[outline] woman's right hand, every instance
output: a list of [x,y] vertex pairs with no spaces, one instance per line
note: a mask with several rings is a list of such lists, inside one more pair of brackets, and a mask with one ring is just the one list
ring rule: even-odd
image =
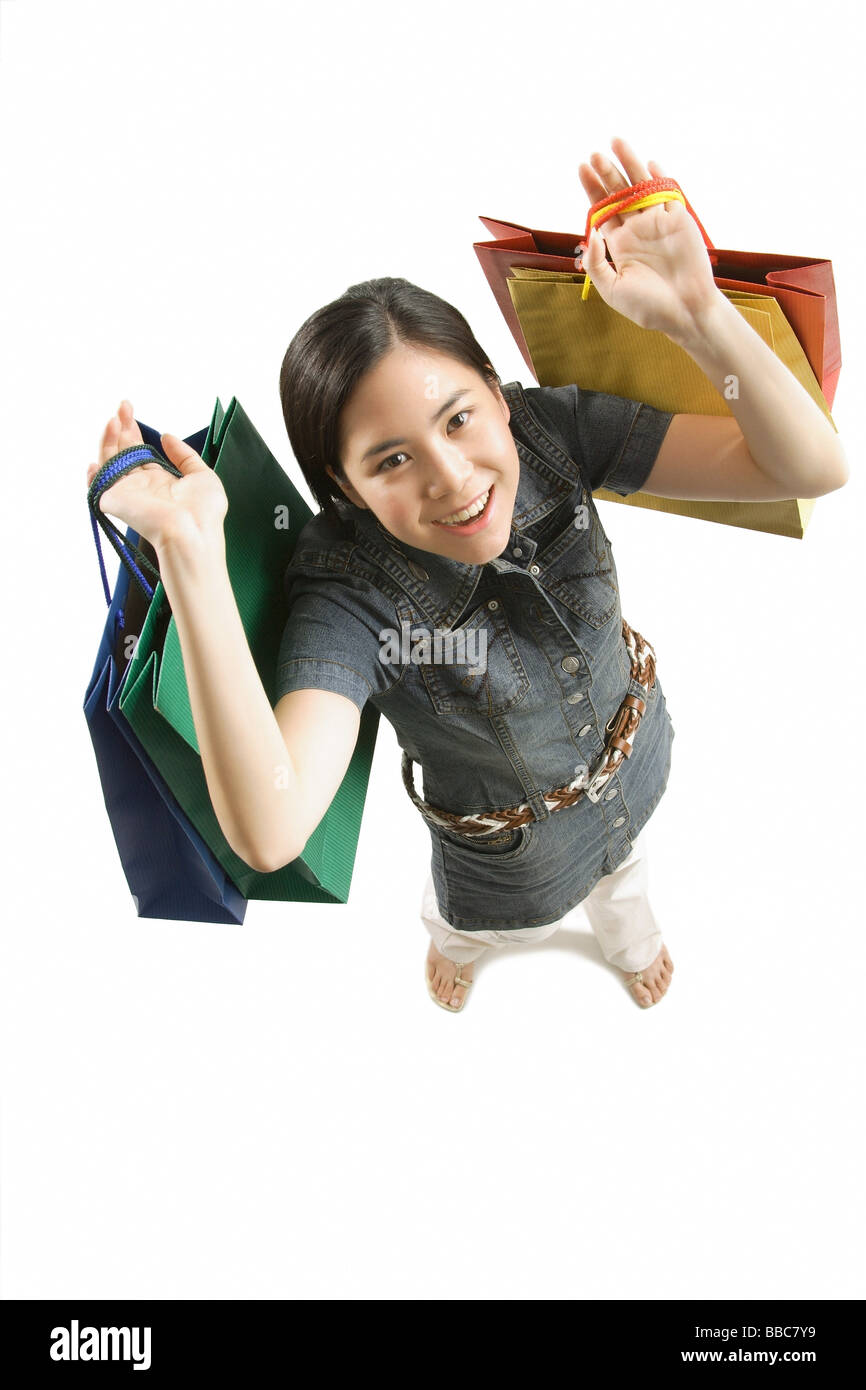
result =
[[[143,463],[123,476],[101,494],[98,505],[101,511],[118,518],[151,543],[156,551],[172,543],[196,545],[223,538],[223,521],[228,508],[228,499],[219,477],[184,441],[169,433],[159,436],[164,454],[184,475],[179,479],[155,462]],[[124,400],[105,428],[100,445],[98,461],[87,468],[88,488],[99,469],[118,452],[144,440],[135,421],[131,402]]]

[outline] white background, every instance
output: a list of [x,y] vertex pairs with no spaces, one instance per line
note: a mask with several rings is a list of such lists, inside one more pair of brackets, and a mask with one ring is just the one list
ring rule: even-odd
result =
[[[2,371],[5,863],[2,926],[2,1294],[8,1298],[616,1299],[862,1297],[862,921],[862,333],[862,33],[849,3],[540,7],[512,4],[40,3],[0,0],[2,107]],[[844,364],[833,413],[854,475],[844,489],[819,500],[803,542],[599,503],[619,565],[624,615],[653,642],[676,734],[670,786],[648,827],[652,898],[677,970],[665,1001],[642,1012],[598,952],[587,923],[531,951],[513,947],[479,966],[465,1011],[453,1018],[429,1001],[422,974],[428,939],[417,917],[430,837],[401,788],[397,739],[383,718],[348,906],[250,903],[242,928],[137,919],[116,852],[81,705],[106,612],[85,498],[85,475],[106,420],[126,395],[140,420],[184,436],[235,395],[310,502],[289,450],[278,399],[278,370],[290,337],[314,309],[370,275],[404,275],[459,306],[503,378],[533,384],[476,261],[480,214],[581,234],[588,206],[576,166],[619,134],[677,178],[716,245],[833,258]]]

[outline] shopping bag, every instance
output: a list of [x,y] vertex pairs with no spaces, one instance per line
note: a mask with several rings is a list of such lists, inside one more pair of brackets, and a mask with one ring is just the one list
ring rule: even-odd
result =
[[[177,629],[163,585],[157,582],[119,698],[118,706],[187,815],[229,877],[248,899],[346,903],[350,886],[380,715],[369,703],[362,712],[356,748],[344,778],[330,806],[299,857],[273,873],[261,874],[238,857],[226,841],[210,800],[194,726]],[[312,513],[270,451],[235,397],[225,412],[218,398],[200,455],[219,475],[229,500],[224,529],[228,574],[253,659],[270,702],[275,703],[277,657],[288,611],[282,582],[299,534]]]
[[[609,307],[596,293],[582,301],[582,286],[571,277],[519,268],[508,283],[540,384],[553,386],[577,381],[582,387],[643,401],[661,410],[722,416],[731,414],[729,406],[690,355],[660,332],[644,329]],[[802,539],[816,499],[791,499],[760,502],[663,498],[639,491],[626,497],[602,487],[593,496],[649,509]],[[783,361],[832,424],[832,416],[800,344],[775,299],[748,296],[729,289],[720,290],[775,354]]]
[[[576,382],[579,386],[642,401],[673,412],[731,415],[730,408],[689,355],[661,333],[643,329],[608,306],[594,289],[584,298],[586,275],[575,270],[577,235],[545,232],[482,218],[487,228],[497,234],[496,241],[474,244],[480,263],[522,353],[539,384],[553,386]],[[841,364],[835,290],[829,261],[714,249],[702,229],[717,285],[794,374],[828,418]],[[814,498],[753,503],[659,498],[640,492],[625,497],[601,487],[594,495],[613,502],[801,538],[814,508]]]
[[[219,923],[242,924],[246,909],[246,899],[204,843],[118,708],[118,696],[128,669],[131,650],[129,635],[137,630],[150,599],[133,579],[135,551],[143,551],[147,543],[128,527],[123,542],[131,563],[120,563],[113,594],[109,590],[98,534],[94,528],[108,608],[108,613],[84,701],[84,712],[94,751],[106,809],[125,876],[139,917]],[[186,441],[198,452],[203,444],[204,432]],[[146,441],[158,446],[155,435]]]
[[[827,402],[832,407],[841,366],[841,353],[836,295],[831,262],[825,259],[714,248],[708,251],[716,284],[722,289],[740,290],[749,294],[775,298],[799,340]],[[582,235],[534,230],[517,223],[504,222],[481,216],[480,220],[495,239],[473,243],[477,257],[501,310],[530,371],[534,368],[507,286],[510,271],[517,265],[570,273],[576,272],[575,254]]]

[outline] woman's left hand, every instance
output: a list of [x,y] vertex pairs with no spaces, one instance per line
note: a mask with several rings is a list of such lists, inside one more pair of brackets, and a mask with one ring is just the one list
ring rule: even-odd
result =
[[[695,220],[680,201],[674,200],[612,216],[592,237],[582,259],[582,268],[588,271],[593,286],[607,304],[642,327],[666,333],[673,341],[688,339],[705,312],[717,301],[720,292],[715,285],[706,245]],[[605,156],[593,152],[591,165],[579,164],[579,177],[591,204],[631,184],[666,175],[654,160],[644,165],[625,141],[614,137],[610,147],[622,163],[626,176]],[[608,245],[614,264],[607,263],[602,238]]]

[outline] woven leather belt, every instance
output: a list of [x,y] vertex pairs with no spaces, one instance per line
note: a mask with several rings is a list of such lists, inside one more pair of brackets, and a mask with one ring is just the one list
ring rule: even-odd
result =
[[[585,795],[593,802],[598,801],[604,788],[617,771],[624,759],[631,755],[635,735],[646,708],[646,699],[629,693],[624,698],[617,712],[607,723],[605,745],[595,767],[591,771],[585,769],[570,781],[544,794],[544,802],[551,814],[572,805]],[[488,834],[495,830],[503,831],[516,828],[538,818],[527,802],[504,809],[462,815],[432,806],[419,798],[414,784],[413,759],[403,750],[402,773],[404,785],[411,799],[425,818],[454,832],[471,836]],[[631,664],[630,676],[649,694],[655,682],[656,664],[654,647],[622,619],[622,629]]]

